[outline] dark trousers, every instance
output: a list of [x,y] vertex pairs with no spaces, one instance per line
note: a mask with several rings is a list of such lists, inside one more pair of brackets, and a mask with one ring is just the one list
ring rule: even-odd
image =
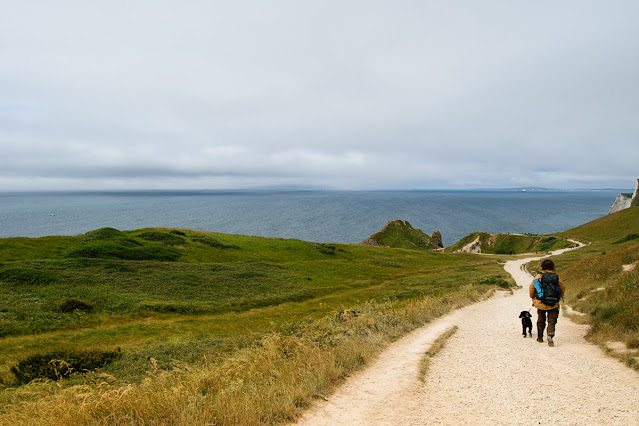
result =
[[555,332],[555,326],[557,322],[559,314],[559,308],[549,310],[545,310],[537,309],[537,316],[538,314],[537,324],[538,336],[542,338],[546,325],[546,320],[548,324],[547,335],[554,338]]

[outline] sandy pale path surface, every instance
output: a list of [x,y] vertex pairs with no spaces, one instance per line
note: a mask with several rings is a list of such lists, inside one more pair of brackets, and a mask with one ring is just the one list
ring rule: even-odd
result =
[[[558,319],[554,348],[536,341],[536,324],[533,328],[533,338],[522,338],[519,312],[532,307],[527,291],[532,277],[520,267],[531,258],[507,262],[505,268],[522,287],[512,295],[507,292],[499,292],[489,300],[460,309],[421,328],[391,345],[368,367],[352,376],[326,401],[318,401],[302,418],[298,425],[419,425],[442,424],[528,425],[539,424],[568,425],[639,425],[639,373],[608,357],[597,347],[583,340],[588,327],[575,324],[562,314]],[[432,360],[425,383],[418,380],[419,362],[435,339],[455,324],[459,329],[448,341],[444,349]],[[532,309],[533,323],[536,323],[536,310]]]

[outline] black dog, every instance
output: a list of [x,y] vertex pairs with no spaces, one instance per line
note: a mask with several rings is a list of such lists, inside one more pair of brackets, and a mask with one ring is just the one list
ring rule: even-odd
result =
[[526,335],[526,329],[528,329],[528,333],[531,338],[532,336],[532,322],[531,320],[532,316],[529,311],[522,311],[519,316],[520,319],[521,317],[523,336],[525,339]]

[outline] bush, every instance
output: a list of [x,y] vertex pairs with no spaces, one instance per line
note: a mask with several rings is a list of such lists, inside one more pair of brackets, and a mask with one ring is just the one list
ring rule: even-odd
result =
[[0,271],[0,281],[10,282],[16,284],[25,284],[29,285],[42,284],[48,284],[55,281],[55,277],[50,273],[35,269],[14,267],[16,268],[6,268]]
[[482,278],[476,281],[477,285],[478,284],[496,285],[502,288],[508,288],[512,287],[512,284],[506,280],[498,276],[494,276],[492,277],[488,277]]
[[61,312],[73,312],[77,310],[85,312],[92,312],[94,308],[92,304],[75,298],[68,298],[60,303],[58,310]]
[[23,384],[28,383],[36,379],[47,379],[56,380],[63,376],[67,376],[75,372],[83,372],[103,367],[108,364],[113,362],[122,356],[121,352],[117,351],[104,351],[94,350],[92,351],[60,351],[43,354],[35,354],[19,362],[17,366],[12,367],[11,371],[19,382]]

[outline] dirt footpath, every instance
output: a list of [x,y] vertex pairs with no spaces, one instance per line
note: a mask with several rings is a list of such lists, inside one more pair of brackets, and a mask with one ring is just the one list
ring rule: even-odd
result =
[[[442,424],[531,425],[535,424],[570,425],[639,425],[639,373],[608,357],[597,347],[583,340],[588,327],[575,324],[562,314],[558,319],[554,348],[535,341],[537,326],[533,326],[533,338],[522,338],[519,312],[531,308],[528,290],[532,277],[520,267],[532,259],[523,259],[506,263],[505,268],[523,288],[511,295],[507,292],[499,292],[489,300],[458,310],[419,329],[390,346],[369,367],[348,379],[328,401],[320,401],[310,409],[298,425],[421,425]],[[418,381],[419,362],[435,339],[453,325],[459,326],[457,332],[449,339],[445,347],[431,362],[426,383]],[[533,324],[537,321],[533,308]]]

